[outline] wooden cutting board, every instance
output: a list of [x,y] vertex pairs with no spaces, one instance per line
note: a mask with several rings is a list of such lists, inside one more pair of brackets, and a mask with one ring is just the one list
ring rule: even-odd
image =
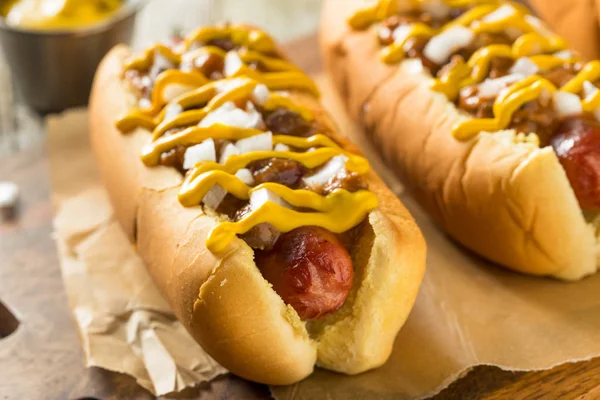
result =
[[[83,367],[83,358],[75,328],[71,320],[59,270],[55,246],[52,237],[52,205],[50,199],[49,175],[45,146],[40,145],[0,161],[0,180],[16,181],[21,190],[20,212],[14,220],[0,223],[0,399],[143,399],[149,399],[154,397],[136,384],[132,378],[96,368],[87,369]],[[548,371],[536,372],[508,372],[492,367],[478,367],[438,395],[435,399],[600,399],[600,358],[592,361],[564,365]],[[260,399],[269,397],[269,388],[229,375],[180,394],[176,398],[199,399]],[[292,43],[287,47],[293,60],[310,74],[317,74],[321,68],[315,36]]]

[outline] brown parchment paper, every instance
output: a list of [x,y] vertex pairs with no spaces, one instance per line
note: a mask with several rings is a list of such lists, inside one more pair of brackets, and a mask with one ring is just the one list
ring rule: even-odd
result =
[[53,197],[56,212],[55,234],[64,282],[74,319],[79,330],[87,366],[95,366],[131,375],[146,389],[157,395],[180,391],[189,386],[209,380],[226,371],[204,352],[176,319],[167,303],[151,280],[143,264],[113,216],[113,212],[106,194],[100,183],[89,146],[87,131],[87,111],[77,110],[58,117],[53,117],[48,120],[49,146]]
[[473,367],[480,365],[493,365],[508,370],[538,370],[551,368],[559,364],[589,359],[600,355],[600,274],[576,283],[565,283],[554,280],[528,277],[516,274],[487,263],[456,246],[441,232],[407,194],[402,191],[400,182],[380,162],[371,146],[362,137],[355,125],[348,119],[331,85],[326,79],[319,77],[324,102],[344,133],[348,134],[370,159],[374,168],[394,190],[413,214],[424,234],[428,247],[427,271],[415,306],[406,324],[397,337],[391,357],[386,364],[379,369],[351,377],[320,370],[304,381],[288,387],[270,388],[275,397],[280,400],[327,398],[406,399],[430,396],[440,391]]
[[[356,376],[346,376],[318,369],[304,381],[288,387],[272,387],[271,391],[277,399],[294,400],[324,398],[406,399],[423,397],[437,393],[476,365],[494,365],[511,370],[546,369],[565,362],[584,360],[600,355],[600,275],[574,284],[517,275],[486,263],[456,246],[436,228],[423,212],[402,189],[402,185],[383,165],[346,116],[329,83],[319,77],[325,103],[344,132],[354,140],[371,160],[373,166],[413,213],[428,242],[428,269],[415,308],[398,337],[390,360],[382,368]],[[208,379],[223,371],[201,351],[180,353],[179,340],[191,340],[175,320],[149,279],[141,263],[111,217],[111,210],[97,177],[87,140],[85,111],[76,111],[49,120],[49,139],[54,193],[58,203],[57,236],[65,282],[76,321],[81,331],[88,364],[125,372],[134,376],[145,388],[168,387],[170,391]],[[89,292],[99,281],[104,283],[104,291],[94,297]],[[145,346],[142,339],[152,337]]]

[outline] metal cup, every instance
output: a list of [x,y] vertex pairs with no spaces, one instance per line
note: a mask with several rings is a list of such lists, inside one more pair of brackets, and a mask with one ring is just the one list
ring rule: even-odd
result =
[[0,18],[0,41],[18,91],[25,102],[40,113],[57,112],[68,108],[87,104],[95,71],[103,56],[114,46],[119,43],[129,43],[132,37],[136,14],[143,4],[144,0],[130,0],[110,18],[100,24],[81,29],[52,31],[35,30],[9,26]]

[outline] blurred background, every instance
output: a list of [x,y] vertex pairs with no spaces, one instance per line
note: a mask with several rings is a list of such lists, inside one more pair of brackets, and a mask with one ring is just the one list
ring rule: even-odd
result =
[[[137,17],[132,43],[134,48],[140,49],[162,40],[176,32],[187,32],[199,26],[225,20],[252,23],[264,28],[280,41],[287,41],[316,32],[321,4],[321,0],[194,0],[149,0]],[[0,52],[0,158],[26,148],[42,140],[44,136],[43,119],[26,105],[14,86],[15,76],[11,75],[3,52]],[[42,74],[46,65],[37,66]]]
[[143,45],[164,39],[169,32],[175,29],[191,30],[200,25],[226,20],[241,22],[248,22],[258,25],[266,30],[279,40],[289,40],[316,31],[318,24],[321,5],[322,0],[150,0],[147,6],[140,14],[136,31],[136,39],[134,45]]

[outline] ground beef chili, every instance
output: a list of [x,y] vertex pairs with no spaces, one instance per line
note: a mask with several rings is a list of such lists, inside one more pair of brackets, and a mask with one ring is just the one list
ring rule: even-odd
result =
[[296,161],[282,158],[272,158],[270,159],[257,161],[249,165],[248,168],[252,172],[256,185],[268,182],[272,182],[279,183],[294,189],[299,188],[302,182],[303,177],[307,171],[306,167],[302,164]]
[[[304,184],[303,177],[316,172],[319,168],[309,169],[299,162],[283,158],[271,158],[252,162],[247,167],[254,177],[254,186],[269,182],[278,183],[294,189],[309,189],[323,195],[327,195],[337,189],[345,189],[352,192],[369,188],[366,179],[355,173],[343,171],[320,188],[309,188]],[[256,106],[264,122],[264,129],[279,135],[287,135],[299,137],[309,137],[323,131],[322,127],[313,121],[307,121],[300,115],[284,108],[269,110]],[[259,224],[240,237],[254,249],[271,250],[280,236],[279,232],[270,224]],[[223,79],[224,60],[220,56],[209,54],[194,59],[192,65],[179,65],[181,69],[189,71],[197,70],[212,80]],[[228,193],[215,211],[228,216],[232,221],[239,221],[252,211],[247,200],[241,200]],[[187,172],[183,167],[187,146],[178,145],[161,155],[159,164],[175,168],[184,176]],[[154,84],[146,72],[130,70],[125,76],[142,97],[149,99]],[[236,48],[231,39],[216,39],[206,43],[228,51]],[[215,139],[216,152],[218,156],[227,141]],[[250,67],[260,71],[267,71],[261,62],[253,62]],[[234,102],[238,107],[246,109],[247,99]],[[182,130],[178,128],[166,132],[165,137]],[[350,236],[340,234],[346,243],[351,243]],[[292,151],[304,151],[299,148]]]
[[226,38],[218,38],[210,40],[205,44],[207,45],[217,47],[223,50],[228,52],[229,51],[234,50],[239,47],[234,43],[232,39],[230,38],[224,37]]
[[[380,44],[387,46],[394,43],[393,33],[399,26],[414,23],[423,23],[429,26],[436,27],[441,27],[447,20],[439,20],[433,19],[429,13],[419,12],[408,12],[392,16],[383,22],[382,26],[379,32],[379,38]],[[424,66],[432,71],[436,70],[437,66],[423,55],[423,50],[429,39],[428,37],[419,36],[408,39],[404,47],[407,58],[419,58]]]
[[298,114],[289,110],[281,108],[278,108],[272,111],[268,111],[263,114],[265,123],[268,129],[277,134],[288,135],[302,137],[308,137],[317,133],[315,127],[311,122],[307,121]]
[[125,80],[128,81],[137,96],[144,99],[149,99],[151,95],[154,83],[147,73],[143,73],[137,70],[127,70],[124,75]]
[[209,53],[205,55],[195,59],[193,62],[193,69],[191,70],[196,70],[202,73],[206,77],[211,80],[216,80],[224,78],[223,69],[224,71],[224,60],[220,55]]
[[431,74],[435,76],[441,67],[439,66],[424,56],[423,51],[429,40],[429,37],[418,36],[408,39],[405,45],[405,51],[408,58],[416,59],[420,59],[423,66],[429,70]]
[[218,213],[227,215],[231,219],[235,219],[238,212],[248,204],[248,202],[244,200],[239,199],[231,194],[227,194],[216,210]]
[[248,67],[249,67],[259,72],[265,73],[263,72],[269,72],[265,65],[258,61],[251,61],[247,63]]
[[[434,18],[430,13],[418,10],[414,11],[406,11],[390,17],[383,21],[378,35],[380,44],[384,46],[388,46],[394,43],[394,31],[402,25],[407,25],[417,23],[422,23],[435,29],[440,28],[452,20],[456,19],[465,12],[469,8],[453,8],[449,14],[442,18]],[[424,67],[428,69],[434,76],[439,75],[440,70],[444,69],[444,65],[438,65],[433,62],[424,56],[423,52],[430,38],[425,36],[416,36],[408,39],[404,46],[405,55],[409,58],[420,59]],[[475,39],[471,45],[456,52],[456,55],[460,55],[463,60],[468,60],[475,51],[482,47],[494,44],[505,44],[510,45],[513,41],[509,36],[502,32],[496,33],[489,33],[485,32],[477,35]]]
[[368,189],[368,183],[364,177],[354,172],[350,172],[343,170],[334,177],[327,182],[321,189],[322,194],[328,194],[332,192],[337,189],[344,189],[351,192],[355,192],[360,190],[364,190]]
[[[509,127],[523,133],[535,132],[540,139],[540,145],[546,146],[549,140],[560,121],[554,110],[550,96],[542,96],[534,101],[526,103],[514,113]],[[461,90],[458,101],[459,108],[469,113],[476,118],[494,118],[493,109],[495,98],[479,98],[477,85],[471,85]],[[579,63],[571,63],[546,71],[540,72],[539,75],[548,80],[557,87],[562,87],[578,73],[583,66]],[[497,78],[507,75],[511,64],[507,61],[498,60],[496,63],[492,62],[489,78]]]
[[[541,142],[545,143],[552,133],[558,122],[557,116],[553,108],[550,96],[545,96],[523,105],[515,112],[508,128],[524,133],[536,132],[540,138]],[[476,85],[472,85],[461,90],[459,97],[458,104],[459,108],[467,112],[476,118],[494,118],[493,107],[496,98],[482,98],[478,96],[478,89]]]
[[[279,238],[280,234],[271,224],[263,223],[253,227],[247,232],[240,237],[251,247],[255,249],[266,250],[271,250]],[[249,214],[252,210],[250,204],[247,204],[240,208],[235,214],[233,218],[234,221],[239,221]]]
[[185,170],[183,168],[183,163],[184,157],[187,147],[181,145],[177,145],[176,147],[162,154],[160,160],[160,164],[166,166],[172,167],[177,169],[180,173],[185,174]]
[[489,78],[494,79],[499,78],[508,74],[510,69],[514,65],[514,61],[512,58],[502,57],[493,57],[490,62],[490,69],[488,75]]
[[417,23],[422,23],[434,28],[439,28],[451,20],[450,15],[446,18],[434,18],[430,13],[417,11],[410,11],[392,16],[383,21],[379,34],[380,43],[386,46],[391,44],[394,42],[393,33],[395,29],[402,25]]
[[536,100],[525,104],[518,109],[513,115],[511,123],[509,127],[523,133],[536,132],[542,145],[545,146],[553,133],[557,125],[560,121],[556,113],[553,108],[551,96],[542,96]]
[[[197,71],[201,73],[210,80],[217,80],[225,78],[224,72],[224,61],[223,57],[211,53],[207,53],[187,62],[183,62],[179,65],[179,69],[186,71]],[[147,71],[127,70],[124,76],[140,98],[149,100],[155,83],[153,79],[149,76]],[[201,45],[209,45],[217,47],[225,51],[230,51],[240,48],[229,38],[213,39]],[[249,67],[261,72],[268,72],[268,69],[259,61],[248,62]],[[174,40],[173,47],[180,43]],[[278,57],[280,56],[274,53],[269,56]]]
[[469,113],[476,118],[493,118],[493,106],[495,99],[493,98],[484,98],[479,96],[479,90],[477,85],[471,85],[462,89],[459,94],[458,103],[459,108]]
[[583,65],[580,63],[570,63],[539,74],[546,79],[547,79],[557,87],[562,87],[578,73],[582,69]]

